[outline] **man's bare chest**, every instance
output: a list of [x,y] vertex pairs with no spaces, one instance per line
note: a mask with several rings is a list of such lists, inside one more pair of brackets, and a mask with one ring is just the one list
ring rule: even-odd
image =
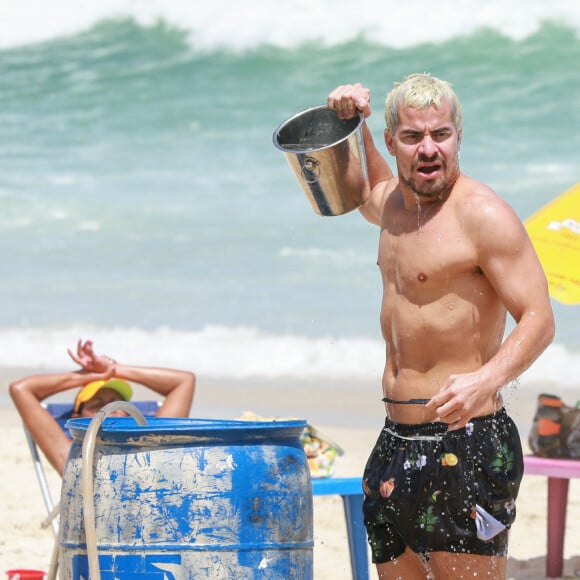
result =
[[470,236],[456,223],[451,220],[434,220],[424,225],[418,224],[415,229],[398,230],[394,228],[382,227],[379,244],[378,264],[385,284],[390,286],[393,291],[411,298],[418,294],[425,295],[433,292],[437,293],[454,291],[457,284],[462,284],[465,278],[481,274],[478,264],[476,248]]

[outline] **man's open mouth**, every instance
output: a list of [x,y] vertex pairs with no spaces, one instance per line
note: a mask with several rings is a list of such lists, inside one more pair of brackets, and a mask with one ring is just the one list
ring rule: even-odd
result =
[[432,165],[427,165],[419,166],[417,169],[418,173],[422,174],[423,175],[430,175],[440,170],[441,168],[441,164],[430,164]]

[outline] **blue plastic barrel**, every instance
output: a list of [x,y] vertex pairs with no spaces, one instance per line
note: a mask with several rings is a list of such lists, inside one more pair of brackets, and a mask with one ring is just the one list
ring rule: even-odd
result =
[[[129,417],[105,419],[97,438],[94,453],[94,490],[95,526],[99,566],[102,580],[268,579],[312,579],[313,532],[311,483],[307,460],[299,439],[306,421],[253,422],[197,419],[148,419],[148,425],[139,426]],[[82,443],[90,423],[90,419],[73,419],[66,422],[74,440],[64,472],[61,496],[60,551],[59,570],[62,579],[88,580],[88,559],[83,517],[81,475],[83,466]]]

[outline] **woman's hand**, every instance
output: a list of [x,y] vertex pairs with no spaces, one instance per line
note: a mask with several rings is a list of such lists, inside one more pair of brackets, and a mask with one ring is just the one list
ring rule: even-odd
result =
[[93,344],[91,340],[83,341],[79,338],[76,353],[67,348],[67,352],[74,362],[81,366],[83,370],[89,373],[95,373],[104,374],[112,376],[115,370],[116,361],[105,355],[98,355],[93,349]]

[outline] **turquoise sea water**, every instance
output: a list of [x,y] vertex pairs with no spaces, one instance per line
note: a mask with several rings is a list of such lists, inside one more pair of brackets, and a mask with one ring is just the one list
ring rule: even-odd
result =
[[[0,10],[0,260],[1,266],[0,367],[68,366],[65,350],[81,336],[95,338],[96,348],[133,362],[181,366],[211,377],[349,377],[379,381],[384,353],[378,325],[380,281],[376,265],[377,231],[357,214],[322,218],[313,213],[281,153],[272,145],[272,134],[280,123],[299,110],[325,102],[327,93],[338,84],[360,81],[371,88],[376,112],[368,121],[378,143],[382,140],[382,101],[393,82],[412,72],[426,71],[451,81],[463,102],[465,123],[461,162],[465,173],[490,185],[525,218],[580,180],[580,4],[574,1],[440,2],[432,15],[432,3],[420,0],[408,7],[376,0],[358,3],[289,0],[280,4],[251,0],[241,15],[233,0],[195,8],[188,2],[102,2],[82,6],[62,0],[47,4],[32,0]],[[554,304],[558,327],[555,343],[528,374],[526,380],[577,387],[580,370],[580,308]]]

